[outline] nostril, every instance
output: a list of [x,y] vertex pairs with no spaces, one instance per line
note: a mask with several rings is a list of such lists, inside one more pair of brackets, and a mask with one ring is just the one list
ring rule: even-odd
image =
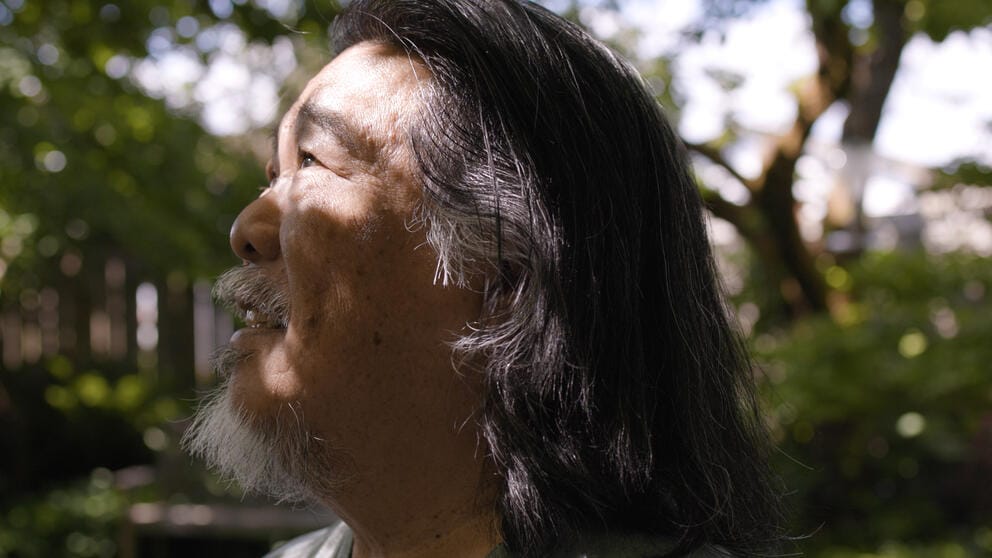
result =
[[266,196],[256,200],[247,206],[238,216],[232,226],[229,242],[232,249],[241,259],[256,264],[277,259],[280,253],[279,229],[281,216],[278,205],[274,201],[273,196]]

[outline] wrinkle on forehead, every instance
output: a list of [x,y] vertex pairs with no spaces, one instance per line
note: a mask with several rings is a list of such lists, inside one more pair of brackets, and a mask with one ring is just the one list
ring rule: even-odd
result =
[[421,110],[424,97],[419,91],[429,83],[429,72],[424,64],[416,57],[384,43],[362,42],[346,49],[320,71],[307,85],[297,100],[284,116],[278,130],[279,142],[293,141],[297,132],[297,121],[301,108],[306,104],[324,107],[347,116],[359,140],[379,155],[377,160],[403,158],[407,164],[412,158],[407,145],[408,130]]

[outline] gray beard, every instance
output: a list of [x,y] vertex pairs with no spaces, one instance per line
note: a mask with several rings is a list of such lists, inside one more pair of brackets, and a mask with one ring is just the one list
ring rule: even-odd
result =
[[347,462],[342,452],[331,449],[323,438],[309,431],[300,402],[282,404],[274,416],[254,416],[233,400],[228,378],[233,367],[252,355],[226,347],[214,356],[214,368],[223,380],[217,388],[203,398],[182,441],[183,448],[191,454],[202,459],[225,479],[235,482],[245,491],[269,496],[281,502],[315,503],[324,501],[339,488],[346,476]]

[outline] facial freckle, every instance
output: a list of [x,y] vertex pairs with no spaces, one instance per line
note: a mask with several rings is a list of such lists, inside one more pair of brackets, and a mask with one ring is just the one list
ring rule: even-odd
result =
[[377,329],[373,332],[372,341],[373,345],[378,346],[382,343],[382,338],[380,333]]

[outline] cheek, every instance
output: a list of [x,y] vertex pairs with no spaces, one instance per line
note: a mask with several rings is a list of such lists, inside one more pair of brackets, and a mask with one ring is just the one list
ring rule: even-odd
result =
[[281,231],[282,248],[287,272],[293,291],[316,295],[323,292],[328,285],[341,284],[341,275],[348,270],[355,258],[363,252],[363,246],[372,235],[379,219],[375,214],[347,204],[328,196],[310,196],[310,199],[297,200],[297,209],[287,215],[282,224]]
[[305,393],[304,384],[296,373],[286,346],[281,343],[256,347],[244,365],[238,366],[238,371],[233,377],[231,388],[234,399],[253,415],[273,416],[282,405],[298,400]]
[[451,358],[443,342],[479,316],[480,297],[453,289],[443,289],[433,283],[438,259],[427,245],[423,228],[410,230],[404,217],[413,211],[398,211],[384,200],[361,196],[367,189],[356,188],[351,190],[338,189],[337,196],[312,196],[295,199],[297,210],[283,221],[283,249],[292,300],[291,333],[298,337],[299,348],[310,355],[297,354],[299,359],[307,359],[306,369],[321,367],[320,359],[329,364],[355,360],[395,367],[405,363],[393,361],[400,357],[415,360],[445,352],[444,359]]
[[[282,246],[291,298],[292,322],[305,341],[318,341],[313,337],[350,325],[366,328],[378,327],[380,321],[396,314],[398,305],[404,305],[406,289],[420,283],[431,283],[434,263],[426,246],[417,247],[424,242],[423,233],[411,233],[401,218],[394,215],[370,212],[358,215],[320,207],[312,207],[288,216],[282,227]],[[343,335],[347,331],[335,331]]]

